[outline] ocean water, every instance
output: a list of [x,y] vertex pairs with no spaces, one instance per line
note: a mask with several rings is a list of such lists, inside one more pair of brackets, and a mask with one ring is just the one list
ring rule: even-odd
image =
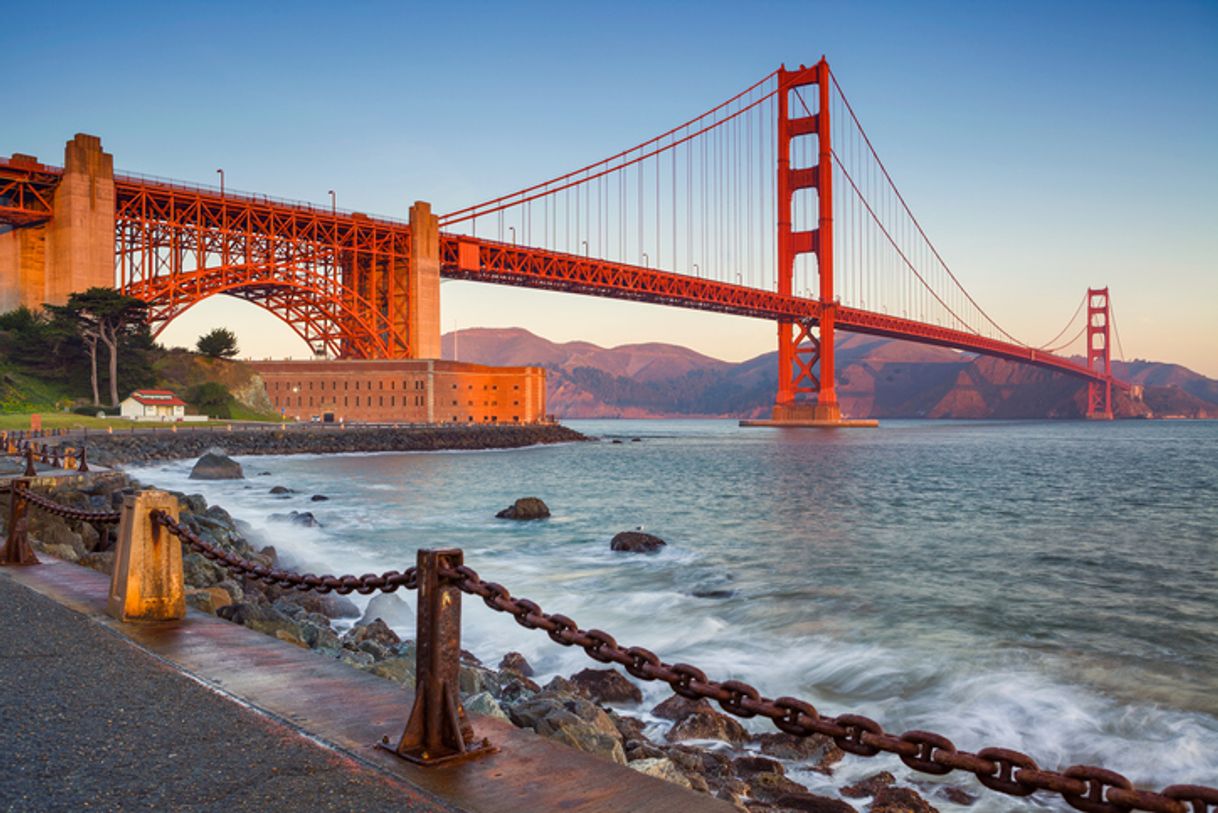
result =
[[[323,572],[375,572],[412,565],[418,547],[461,547],[468,565],[514,592],[671,660],[693,663],[717,679],[745,679],[770,696],[799,695],[828,715],[849,711],[872,716],[891,730],[934,729],[968,750],[992,745],[1028,751],[1043,767],[1101,764],[1149,787],[1183,782],[1218,784],[1218,422],[884,422],[879,429],[829,432],[740,428],[728,421],[571,421],[600,441],[507,451],[244,458],[246,482],[189,482],[189,461],[132,470],[145,484],[203,494],[249,524],[254,541],[273,545],[297,567]],[[468,599],[463,607],[465,646],[489,662],[518,649],[545,678],[599,664]],[[897,759],[845,757],[832,778],[797,770],[793,776],[821,793],[884,768],[920,787],[941,810],[962,810],[941,797],[943,783],[975,793],[974,812],[1069,808],[1042,795],[1020,800],[994,794],[957,772],[941,780],[908,771]],[[658,556],[610,553],[612,534],[642,526],[670,543]],[[519,496],[540,496],[554,513],[549,521],[520,523],[493,518]],[[301,529],[268,518],[292,509],[313,511],[323,527]],[[643,712],[668,695],[666,688],[647,683]],[[299,490],[285,500],[266,494],[277,483]]]

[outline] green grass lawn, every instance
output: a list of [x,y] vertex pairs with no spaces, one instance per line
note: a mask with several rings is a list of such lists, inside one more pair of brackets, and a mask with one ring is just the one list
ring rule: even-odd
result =
[[234,402],[230,404],[230,411],[232,416],[232,420],[245,421],[272,422],[286,422],[290,423],[295,422],[290,418],[285,418],[278,414],[273,412],[268,413],[258,412],[249,408],[238,402]]

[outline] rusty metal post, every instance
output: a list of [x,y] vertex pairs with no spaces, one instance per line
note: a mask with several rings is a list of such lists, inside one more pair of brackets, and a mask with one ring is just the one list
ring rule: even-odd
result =
[[25,450],[26,464],[24,472],[22,476],[28,478],[36,477],[37,473],[34,462],[34,453],[33,444],[27,445]]
[[380,746],[402,758],[421,765],[433,765],[467,759],[496,751],[487,739],[476,741],[459,696],[461,590],[442,575],[441,569],[459,567],[464,561],[460,549],[433,550],[419,549],[417,561],[419,599],[417,616],[415,700],[408,722],[396,748],[391,747],[387,736]]
[[7,566],[35,565],[40,563],[28,542],[28,520],[27,516],[28,504],[24,492],[30,481],[23,479],[15,479],[10,482],[10,506],[6,539],[3,547],[0,551],[0,565]]
[[150,490],[125,497],[121,511],[118,542],[108,603],[108,613],[122,621],[157,621],[183,619],[186,614],[181,542],[160,524],[152,521],[152,510],[158,510],[176,520],[180,511],[177,498],[164,492]]
[[87,462],[87,449],[82,445],[80,448],[79,459],[77,471],[81,473],[87,473],[89,470]]

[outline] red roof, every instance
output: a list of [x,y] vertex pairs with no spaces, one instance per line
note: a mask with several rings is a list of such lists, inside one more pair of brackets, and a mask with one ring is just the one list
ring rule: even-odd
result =
[[160,390],[147,389],[143,390],[137,390],[132,393],[130,397],[140,404],[146,405],[186,406],[185,402],[179,399],[174,392],[167,390]]

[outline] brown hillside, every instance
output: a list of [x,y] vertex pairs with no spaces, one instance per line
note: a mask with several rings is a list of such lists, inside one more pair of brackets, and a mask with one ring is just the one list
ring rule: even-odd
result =
[[271,414],[276,412],[266,393],[264,382],[252,368],[239,361],[207,358],[181,349],[169,349],[154,365],[159,385],[183,394],[191,387],[209,381],[215,381],[226,387],[238,403],[255,412]]
[[[538,364],[548,369],[549,411],[567,418],[712,416],[739,417],[768,415],[772,407],[777,378],[776,354],[769,353],[739,364],[726,363],[678,346],[654,343],[605,348],[586,342],[553,343],[518,328],[461,330],[458,344],[462,360],[493,364]],[[856,417],[993,418],[1078,418],[1085,413],[1086,385],[1078,379],[1036,367],[937,347],[844,333],[838,343],[838,394],[845,414]],[[1114,409],[1119,417],[1218,415],[1218,383],[1176,366],[1139,363],[1136,379],[1151,381],[1164,377],[1182,383],[1175,387],[1147,387],[1144,403],[1117,392]],[[1212,387],[1216,395],[1212,401],[1196,394]],[[452,349],[452,335],[443,338],[446,356]],[[1123,368],[1114,363],[1114,372],[1121,376]]]
[[[475,328],[459,331],[456,350],[461,359],[481,363],[510,366],[532,364],[571,370],[581,367],[593,368],[613,375],[631,378],[637,381],[655,381],[684,376],[695,370],[724,369],[732,365],[679,346],[660,343],[632,344],[606,348],[587,342],[552,343],[520,328],[495,329]],[[442,336],[442,353],[444,358],[453,358],[453,333]]]

